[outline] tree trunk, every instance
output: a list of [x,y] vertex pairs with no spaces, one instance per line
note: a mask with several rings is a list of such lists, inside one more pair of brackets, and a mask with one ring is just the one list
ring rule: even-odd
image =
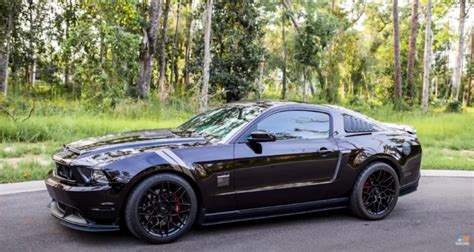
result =
[[9,50],[8,46],[5,46],[5,48],[1,48],[0,51],[0,92],[5,94],[6,96],[8,89],[8,74]]
[[326,93],[327,97],[329,97],[328,92],[325,81],[322,71],[321,67],[318,65],[316,65],[315,68],[318,75],[318,79],[320,83],[321,87],[321,93],[324,92]]
[[467,105],[470,106],[471,104],[472,86],[472,78],[474,74],[474,27],[472,27],[471,32],[471,44],[470,61],[469,77],[467,91]]
[[393,7],[392,11],[393,17],[393,21],[394,43],[394,61],[395,83],[395,95],[397,102],[401,102],[402,93],[401,78],[400,52],[399,43],[399,33],[398,12],[398,0],[394,0],[393,3]]
[[413,82],[413,72],[415,60],[416,48],[416,40],[418,24],[417,25],[418,19],[418,0],[413,0],[412,8],[411,25],[411,29],[409,45],[409,55],[407,69],[407,85],[409,89],[411,99],[413,100],[415,97],[415,85]]
[[184,63],[184,86],[189,88],[190,76],[188,63],[191,56],[192,51],[191,44],[192,39],[194,30],[194,27],[193,14],[195,10],[198,5],[199,0],[191,0],[191,13],[189,16],[188,22],[189,26],[188,29],[188,36],[186,40],[185,56]]
[[104,36],[104,31],[101,31],[100,34],[100,62],[102,69],[104,69],[106,53],[105,40]]
[[299,31],[300,33],[300,29],[299,25],[294,17],[294,15],[293,11],[291,7],[291,1],[285,2],[288,0],[282,0],[282,3],[285,8],[290,12],[290,16],[289,14],[290,19],[294,26],[298,33]]
[[423,111],[425,114],[428,110],[429,95],[430,73],[430,68],[431,46],[431,10],[432,4],[431,0],[428,0],[428,3],[426,17],[426,35],[425,39],[424,58],[424,69],[423,82],[422,101]]
[[206,18],[204,26],[204,48],[203,71],[203,78],[201,103],[200,107],[201,111],[207,110],[208,100],[209,74],[209,70],[211,61],[210,48],[211,37],[212,17],[212,12],[213,0],[207,0],[206,9]]
[[32,87],[34,87],[36,82],[36,68],[37,70],[36,61],[36,56],[34,53],[33,58],[32,66],[31,70],[31,77],[30,75],[31,79],[30,82]]
[[137,82],[138,93],[141,98],[145,98],[148,96],[148,92],[150,88],[151,79],[152,75],[155,51],[156,40],[161,16],[161,10],[162,0],[151,0],[150,5],[149,13],[150,19],[150,24],[148,29],[144,29],[144,33],[142,43],[140,49],[139,64],[140,62],[140,69]]
[[265,60],[263,55],[259,65],[259,76],[257,84],[258,88],[258,99],[260,100],[262,97],[262,82],[264,71],[264,66]]
[[304,67],[303,72],[303,101],[306,101],[307,99],[307,88],[308,90],[307,81],[307,69],[308,68]]
[[[29,31],[30,35],[28,39],[28,47],[30,56],[32,56],[32,54],[34,58],[33,48],[33,41],[32,43],[33,38],[34,38],[32,29],[33,25],[33,19],[32,15],[33,9],[33,2],[32,0],[28,0],[28,13]],[[27,65],[26,82],[30,85],[28,86],[32,86],[32,70],[33,68],[31,63]]]
[[456,59],[455,63],[453,80],[454,96],[454,100],[456,103],[459,99],[460,82],[461,78],[462,68],[463,49],[464,39],[464,32],[465,10],[465,0],[460,0],[460,12],[459,16],[458,37],[458,41],[456,53]]
[[[310,92],[311,90],[311,95],[314,96],[316,95],[316,89],[312,82],[310,81],[309,86]],[[311,81],[311,76],[309,76],[309,78]]]
[[0,92],[5,93],[3,94],[7,95],[8,89],[8,79],[9,71],[8,66],[9,66],[10,44],[10,36],[12,28],[12,20],[13,18],[11,13],[8,13],[8,18],[5,29],[5,41],[1,40],[0,41]]
[[[63,55],[64,65],[64,86],[67,87],[69,86],[69,57],[68,53],[64,53]],[[69,15],[66,15],[65,34],[65,40],[67,41],[69,38],[69,30],[70,22]],[[69,7],[70,9],[70,4]]]
[[287,61],[286,42],[285,22],[285,18],[283,15],[281,24],[282,34],[282,70],[283,74],[282,83],[282,98],[280,99],[284,100],[286,99],[287,81]]
[[[170,77],[170,83],[171,93],[173,90],[173,86],[177,85],[179,76],[178,73],[177,65],[178,57],[178,34],[179,22],[181,11],[181,0],[178,0],[177,13],[175,29],[173,45],[173,59],[171,72]],[[173,79],[173,75],[174,77],[174,82]]]
[[170,0],[166,0],[165,4],[165,8],[163,22],[162,32],[162,36],[160,52],[159,56],[160,68],[158,83],[158,84],[160,91],[160,102],[163,103],[166,98],[167,94],[166,93],[165,81],[166,67],[166,51],[167,35],[168,23],[168,19],[170,8]]

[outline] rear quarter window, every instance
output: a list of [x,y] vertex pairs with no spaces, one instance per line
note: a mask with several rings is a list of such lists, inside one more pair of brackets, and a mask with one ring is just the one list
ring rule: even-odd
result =
[[364,120],[350,115],[344,114],[343,116],[344,124],[344,128],[347,133],[371,132],[375,132],[376,130],[374,126],[370,123]]

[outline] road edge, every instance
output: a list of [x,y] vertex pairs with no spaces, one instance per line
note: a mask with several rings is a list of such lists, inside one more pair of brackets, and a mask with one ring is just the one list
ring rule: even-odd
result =
[[46,190],[45,182],[42,180],[38,180],[34,181],[22,182],[12,183],[0,184],[0,196],[2,195],[6,195],[19,193],[30,192]]
[[[0,184],[0,196],[12,194],[29,192],[42,191],[47,189],[43,180],[36,180],[38,181],[33,181],[12,183]],[[449,177],[470,178],[474,178],[474,171],[454,170],[421,170],[421,175],[425,177]]]

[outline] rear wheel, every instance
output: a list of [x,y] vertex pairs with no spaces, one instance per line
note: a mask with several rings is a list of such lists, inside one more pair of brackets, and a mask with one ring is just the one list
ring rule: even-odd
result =
[[369,165],[359,176],[355,184],[351,195],[350,206],[351,211],[357,216],[364,219],[375,220],[383,219],[392,212],[397,202],[399,194],[399,182],[397,174],[392,167],[387,164],[378,162]]
[[126,205],[125,214],[125,221],[130,231],[138,238],[151,243],[166,243],[171,242],[179,238],[190,229],[195,220],[197,211],[197,198],[192,188],[187,181],[179,176],[172,174],[156,174],[146,179],[137,186],[132,192]]

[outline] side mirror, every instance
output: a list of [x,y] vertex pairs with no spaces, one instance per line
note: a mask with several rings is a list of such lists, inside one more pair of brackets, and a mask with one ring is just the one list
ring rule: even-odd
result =
[[269,142],[276,141],[276,137],[270,132],[264,131],[255,131],[251,133],[250,137],[248,137],[249,144],[250,143]]

